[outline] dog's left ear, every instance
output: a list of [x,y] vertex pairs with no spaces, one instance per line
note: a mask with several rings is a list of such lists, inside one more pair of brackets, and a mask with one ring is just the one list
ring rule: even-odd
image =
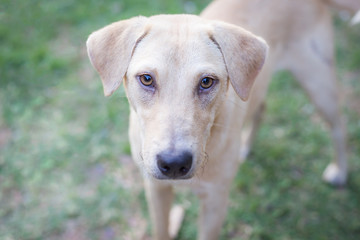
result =
[[99,30],[92,33],[89,37],[86,43],[89,58],[92,64],[99,74],[102,81],[105,96],[109,96],[120,86],[128,67],[134,48],[141,38],[146,34],[145,27],[147,19],[146,17],[135,17],[130,19],[116,22],[109,25]]
[[240,98],[245,101],[249,98],[249,95],[255,79],[264,64],[267,53],[268,46],[263,39],[237,26],[221,22],[215,22],[213,25],[213,31],[211,35],[212,40],[218,44],[222,52],[228,72],[231,83],[235,91]]

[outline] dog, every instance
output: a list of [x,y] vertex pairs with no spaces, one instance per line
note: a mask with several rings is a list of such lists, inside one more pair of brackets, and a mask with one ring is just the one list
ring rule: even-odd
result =
[[92,64],[101,77],[105,95],[109,96],[123,83],[130,107],[129,137],[133,159],[143,173],[147,200],[153,227],[153,238],[161,240],[169,239],[169,212],[173,203],[173,185],[187,185],[199,196],[200,204],[198,239],[209,240],[218,238],[226,213],[230,186],[240,164],[248,154],[263,112],[267,89],[273,72],[279,69],[286,69],[293,73],[329,126],[335,149],[335,158],[324,171],[323,177],[326,182],[335,185],[345,185],[347,173],[345,124],[341,114],[334,67],[332,28],[329,3],[351,10],[360,9],[360,1],[341,1],[313,0],[294,1],[290,0],[215,0],[199,16],[189,15],[158,15],[150,17],[137,17],[113,23],[91,34],[87,41],[88,54]]

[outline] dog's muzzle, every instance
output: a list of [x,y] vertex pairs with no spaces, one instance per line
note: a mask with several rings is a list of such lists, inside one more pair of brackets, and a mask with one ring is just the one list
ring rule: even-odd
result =
[[164,151],[156,155],[157,161],[157,166],[160,171],[162,175],[158,179],[187,179],[193,177],[189,173],[192,167],[193,160],[193,156],[191,152],[187,151]]

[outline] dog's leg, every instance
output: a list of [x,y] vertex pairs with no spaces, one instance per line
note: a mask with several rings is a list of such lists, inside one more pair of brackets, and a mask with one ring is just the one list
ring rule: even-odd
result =
[[242,162],[246,159],[251,150],[252,144],[256,135],[258,129],[261,123],[263,114],[264,114],[266,105],[265,104],[265,100],[270,80],[271,80],[271,71],[272,66],[270,66],[268,61],[264,66],[262,70],[258,76],[256,80],[249,100],[249,104],[247,112],[247,116],[245,120],[245,124],[242,130],[241,134],[241,138],[240,161]]
[[347,176],[346,136],[345,126],[340,107],[339,92],[337,85],[335,73],[333,64],[334,62],[332,51],[333,47],[331,31],[326,31],[331,29],[329,25],[328,28],[321,28],[322,31],[317,31],[307,39],[298,44],[294,44],[295,47],[290,51],[289,68],[306,91],[322,116],[329,125],[336,155],[334,161],[328,165],[323,175],[323,179],[327,182],[333,185],[341,185],[345,184]]
[[258,127],[259,127],[262,120],[262,117],[265,110],[265,102],[264,102],[260,104],[260,105],[257,109],[253,117],[242,131],[241,136],[240,162],[241,160],[241,162],[245,161],[247,157],[251,150],[252,144],[256,135]]
[[172,187],[168,185],[156,184],[149,180],[145,180],[145,186],[146,194],[152,225],[153,223],[152,230],[154,240],[170,240],[169,231],[169,214],[171,206],[173,199],[173,194]]
[[228,202],[229,190],[229,184],[222,185],[218,184],[215,186],[209,187],[210,190],[205,193],[200,195],[200,210],[199,223],[198,240],[218,240],[224,220],[226,215]]

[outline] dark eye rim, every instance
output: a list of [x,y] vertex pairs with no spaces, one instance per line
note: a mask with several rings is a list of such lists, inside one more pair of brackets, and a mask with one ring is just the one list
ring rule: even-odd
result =
[[[214,88],[214,87],[217,83],[218,82],[218,78],[212,75],[205,75],[201,77],[199,83],[199,93],[202,93],[207,92]],[[211,80],[211,84],[207,87],[203,87],[202,85],[202,81],[206,78],[212,79]]]
[[[142,86],[146,88],[154,88],[155,86],[155,79],[152,74],[148,73],[141,73],[136,76],[136,77],[141,85]],[[145,76],[147,76],[151,78],[151,81],[147,82],[142,79]]]
[[[214,83],[214,79],[210,77],[203,77],[200,81],[200,87],[203,89],[207,89],[211,88]],[[210,83],[208,85],[204,86],[203,84],[205,79],[211,80],[210,81]]]

